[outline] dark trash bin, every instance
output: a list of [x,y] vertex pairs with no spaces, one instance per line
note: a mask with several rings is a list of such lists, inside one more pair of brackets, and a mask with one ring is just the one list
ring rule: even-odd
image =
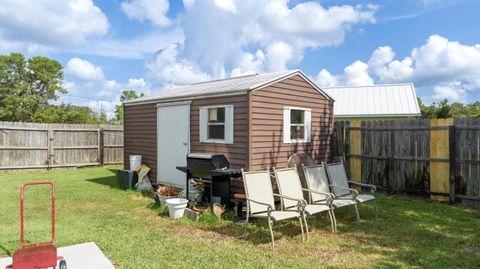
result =
[[135,185],[138,181],[138,174],[133,170],[118,170],[117,173],[118,186],[123,189],[131,189],[135,188]]

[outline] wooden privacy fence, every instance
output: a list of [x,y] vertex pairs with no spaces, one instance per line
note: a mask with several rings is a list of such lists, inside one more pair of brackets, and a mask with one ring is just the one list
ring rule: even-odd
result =
[[372,184],[391,193],[405,192],[428,195],[431,199],[435,200],[455,202],[459,201],[478,204],[480,200],[480,119],[447,119],[391,120],[336,122],[334,136],[336,154],[346,158],[350,175],[353,180],[360,182]]
[[0,169],[3,170],[70,167],[110,164],[123,163],[123,127],[111,125],[45,124],[32,123],[0,122]]

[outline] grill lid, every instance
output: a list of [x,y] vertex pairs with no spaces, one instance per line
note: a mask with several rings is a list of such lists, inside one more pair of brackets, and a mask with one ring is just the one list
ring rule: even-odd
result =
[[190,172],[192,177],[197,177],[207,179],[211,179],[213,175],[212,176],[212,171],[221,170],[227,170],[230,165],[228,161],[224,155],[220,154],[196,153],[191,153],[187,155],[187,168]]

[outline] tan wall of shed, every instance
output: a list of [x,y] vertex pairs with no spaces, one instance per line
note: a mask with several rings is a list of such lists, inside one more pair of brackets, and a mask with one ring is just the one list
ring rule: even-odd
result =
[[[251,143],[250,168],[255,170],[264,169],[268,167],[285,167],[288,157],[297,152],[304,152],[308,154],[318,161],[324,161],[330,158],[331,150],[331,135],[333,131],[333,103],[309,84],[300,76],[295,76],[251,93],[251,130],[250,135]],[[283,143],[283,108],[286,106],[292,106],[312,109],[312,143],[287,144]]]
[[151,168],[150,176],[151,180],[156,180],[157,158],[157,137],[156,139],[157,113],[156,104],[142,104],[144,105],[126,106],[124,108],[125,112],[124,125],[124,163],[125,169],[129,169],[129,155],[142,155],[142,162]]
[[[247,102],[247,95],[240,95],[236,96],[217,97],[213,98],[197,99],[192,100],[191,107],[190,132],[190,153],[200,152],[224,154],[229,161],[232,168],[242,168],[247,166],[248,158],[248,144],[247,139],[248,135]],[[199,109],[203,106],[212,106],[215,105],[234,105],[234,144],[205,143],[199,143]]]

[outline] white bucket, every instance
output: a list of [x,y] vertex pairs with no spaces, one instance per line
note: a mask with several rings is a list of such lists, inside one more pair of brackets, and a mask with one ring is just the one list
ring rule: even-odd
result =
[[142,155],[131,155],[129,156],[130,160],[130,170],[136,170],[142,163]]
[[163,206],[166,205],[166,200],[176,198],[179,196],[158,196],[160,204]]
[[170,198],[172,199],[167,199],[165,202],[169,209],[169,214],[171,218],[176,219],[183,217],[186,206],[187,208],[188,201],[187,199],[181,198]]

